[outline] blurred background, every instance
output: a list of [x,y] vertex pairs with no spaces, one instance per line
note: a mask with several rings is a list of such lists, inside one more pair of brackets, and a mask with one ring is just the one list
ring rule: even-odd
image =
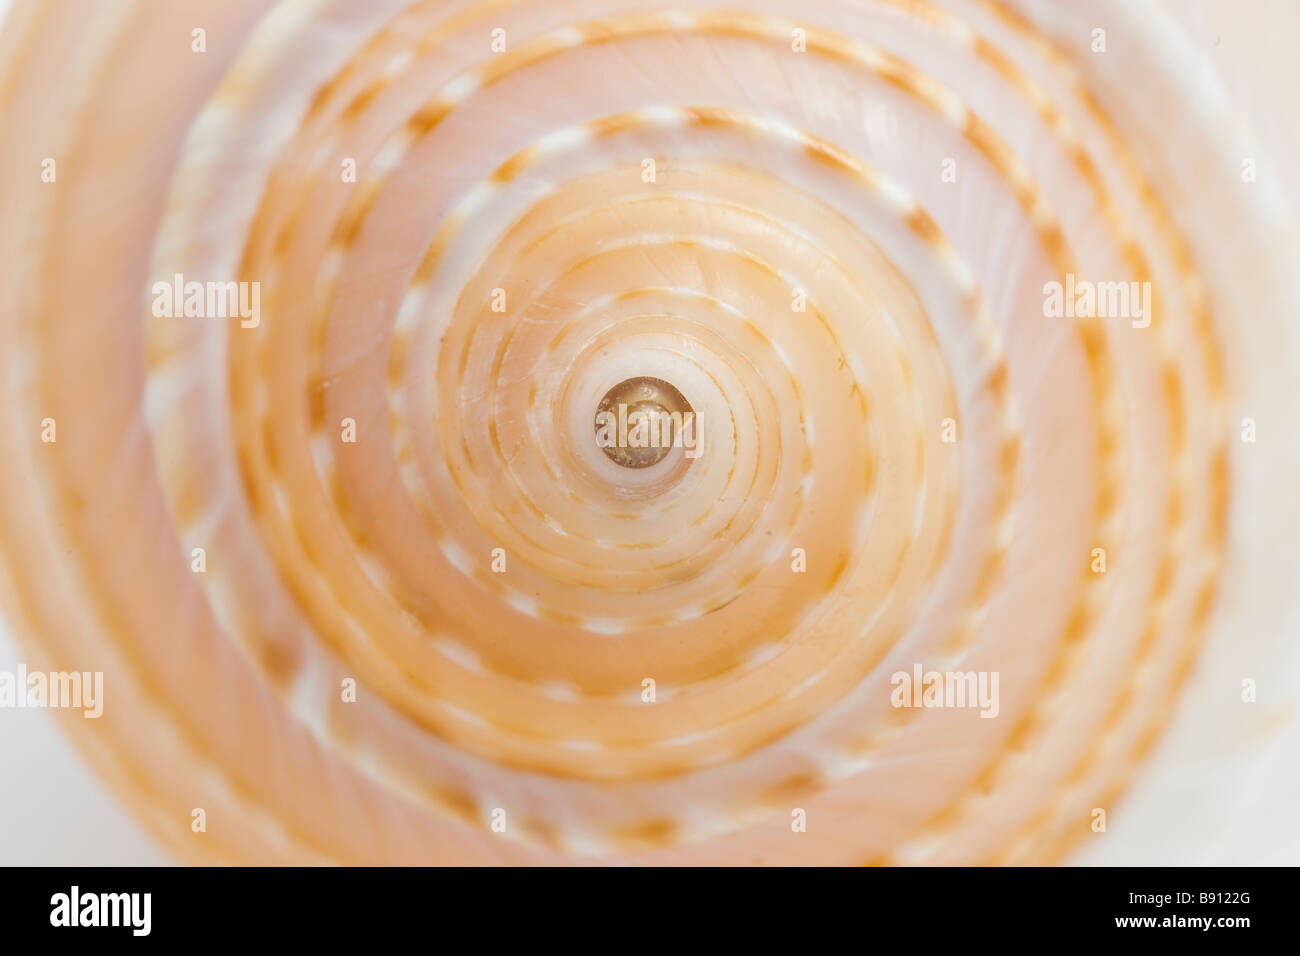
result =
[[[0,728],[0,794],[0,865],[159,865],[171,862],[121,807],[81,759],[57,726],[54,715],[48,710],[6,710]],[[0,618],[0,670],[13,671],[22,657],[4,621]],[[0,0],[0,29],[13,2]]]

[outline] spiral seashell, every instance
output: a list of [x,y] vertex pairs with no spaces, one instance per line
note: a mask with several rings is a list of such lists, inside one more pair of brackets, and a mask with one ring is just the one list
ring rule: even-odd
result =
[[[7,442],[0,470],[0,596],[33,668],[104,672],[103,717],[68,721],[89,760],[170,850],[186,861],[252,863],[1055,863],[1124,824],[1119,797],[1177,714],[1210,715],[1239,743],[1257,732],[1236,695],[1274,656],[1294,614],[1283,584],[1295,557],[1295,279],[1264,186],[1250,189],[1225,98],[1161,8],[1106,0],[1066,5],[1037,0],[570,0],[228,0],[188,3],[18,3],[0,37],[0,143],[0,297],[0,410]],[[638,444],[629,436],[648,425],[675,440]]]

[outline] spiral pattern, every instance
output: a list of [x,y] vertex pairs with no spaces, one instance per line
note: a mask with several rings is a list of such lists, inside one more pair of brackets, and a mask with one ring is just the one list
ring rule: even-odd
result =
[[[104,670],[110,705],[79,737],[100,769],[183,858],[223,862],[1023,863],[1061,860],[1159,734],[1213,608],[1229,524],[1231,383],[1221,365],[1213,284],[1161,163],[1212,150],[1171,98],[1163,142],[1136,132],[1148,121],[1088,47],[1090,23],[1039,2],[888,0],[673,0],[419,0],[154,3],[20,7],[3,47],[5,127],[30,129],[0,180],[14,226],[1,239],[4,416],[15,447],[0,476],[6,605],[44,662]],[[606,392],[641,375],[672,384],[696,413],[701,443],[642,470],[621,467],[593,442],[592,416]],[[914,668],[999,674],[998,717],[893,704],[891,676]],[[1045,315],[1044,285],[1065,280],[1151,284],[1147,319]],[[180,278],[257,284],[260,316],[184,317],[150,308],[157,286]],[[1159,23],[1102,3],[1113,37],[1148,37]],[[57,76],[58,110],[24,96],[22,82]],[[33,156],[58,158],[58,183],[32,185]],[[43,59],[78,24],[76,56]],[[57,422],[57,442],[43,442],[33,421]]]

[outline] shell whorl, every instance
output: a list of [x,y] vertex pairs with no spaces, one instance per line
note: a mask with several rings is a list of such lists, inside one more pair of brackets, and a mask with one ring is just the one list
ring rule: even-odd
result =
[[[1104,57],[1089,51],[1091,23],[1037,2],[641,2],[231,2],[166,6],[123,1],[82,27],[69,71],[42,57],[81,11],[73,2],[20,6],[1,45],[3,125],[28,123],[23,156],[5,156],[1,387],[13,454],[0,469],[1,593],[35,660],[104,672],[111,705],[78,735],[96,764],[180,856],[208,862],[1040,863],[1064,858],[1150,750],[1196,660],[1229,555],[1239,377],[1221,341],[1243,316],[1245,279],[1212,264],[1216,194],[1188,186],[1235,173],[1169,64],[1121,45],[1160,34],[1159,18],[1095,4],[1115,43]],[[592,418],[611,389],[641,376],[669,383],[697,417],[700,448],[629,469],[592,441]],[[996,720],[971,709],[896,706],[894,677],[913,668],[998,675]],[[150,304],[174,280],[256,285],[256,315],[189,317]],[[1046,284],[1150,288],[1146,315],[1048,315]],[[38,111],[19,82],[47,80],[61,108]],[[31,183],[32,156],[58,159],[57,183]],[[1267,243],[1245,215],[1232,222],[1241,243]],[[210,833],[190,832],[192,807],[205,807]],[[34,422],[57,421],[57,443],[43,443]]]

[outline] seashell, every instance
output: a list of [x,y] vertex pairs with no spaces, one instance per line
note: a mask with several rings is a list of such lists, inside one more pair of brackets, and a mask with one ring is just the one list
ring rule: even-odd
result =
[[1170,788],[1212,766],[1257,767],[1296,724],[1294,676],[1243,704],[1242,684],[1283,673],[1295,629],[1297,280],[1283,175],[1248,180],[1230,96],[1169,10],[1108,0],[1066,5],[1037,0],[676,0],[420,0],[47,3],[17,3],[0,38],[0,156],[0,411],[7,440],[0,476],[0,596],[32,668],[103,673],[103,716],[66,722],[89,762],[174,855],[202,863],[750,864],[1168,862],[1175,827],[1200,831],[1202,857],[1223,851],[1210,832],[1240,794],[1229,786],[1170,814]]

